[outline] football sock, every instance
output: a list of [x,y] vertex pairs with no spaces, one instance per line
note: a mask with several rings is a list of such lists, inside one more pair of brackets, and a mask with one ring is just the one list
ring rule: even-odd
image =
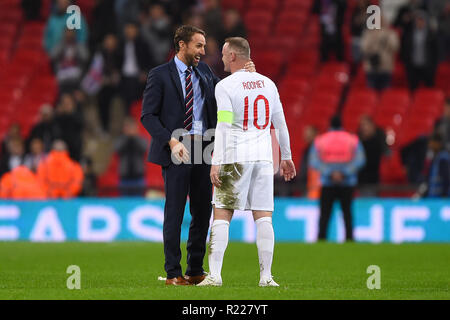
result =
[[271,268],[273,256],[274,246],[274,234],[271,217],[263,217],[255,221],[256,225],[256,241],[258,252],[259,261],[260,267],[260,278],[271,277]]
[[208,257],[209,266],[209,270],[212,277],[221,279],[221,272],[224,254],[227,247],[229,235],[229,222],[225,220],[214,220],[211,228],[210,241],[210,253]]

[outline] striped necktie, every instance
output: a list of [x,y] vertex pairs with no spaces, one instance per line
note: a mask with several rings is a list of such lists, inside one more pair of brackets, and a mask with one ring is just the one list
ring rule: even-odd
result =
[[193,110],[194,94],[192,82],[191,77],[192,70],[193,69],[189,68],[185,71],[186,75],[185,88],[186,92],[185,101],[185,113],[184,128],[188,131],[190,131],[192,127],[193,117]]

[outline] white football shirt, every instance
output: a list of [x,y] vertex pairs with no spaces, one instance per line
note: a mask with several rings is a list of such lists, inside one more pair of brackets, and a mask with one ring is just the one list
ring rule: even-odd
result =
[[[255,161],[273,161],[271,133],[270,132],[272,119],[272,115],[283,111],[282,106],[277,88],[273,81],[266,77],[256,72],[247,72],[244,70],[239,70],[219,82],[216,86],[215,91],[215,95],[217,103],[218,111],[227,111],[232,112],[233,116],[231,128],[226,130],[223,143],[216,143],[213,156],[213,164],[225,164],[238,162]],[[221,150],[215,150],[219,144]]]

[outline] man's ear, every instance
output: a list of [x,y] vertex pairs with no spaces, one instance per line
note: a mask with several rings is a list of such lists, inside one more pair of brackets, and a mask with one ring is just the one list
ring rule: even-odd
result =
[[229,53],[231,54],[231,60],[232,62],[236,61],[236,53],[234,52]]
[[178,43],[180,49],[181,51],[181,49],[186,47],[186,43],[182,40],[181,39]]

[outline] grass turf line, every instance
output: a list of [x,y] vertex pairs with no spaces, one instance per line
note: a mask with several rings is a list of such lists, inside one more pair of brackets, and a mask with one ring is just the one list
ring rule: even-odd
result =
[[[276,243],[272,271],[275,280],[280,284],[279,288],[258,288],[259,268],[256,245],[231,242],[226,250],[222,272],[223,286],[219,288],[165,286],[164,282],[157,280],[158,276],[165,276],[163,266],[164,260],[162,243],[137,242],[85,243],[70,242],[56,243],[0,242],[0,299],[172,299],[232,300],[237,299],[261,300],[270,299],[294,300],[307,299],[450,299],[450,244],[406,244],[318,243],[314,244],[294,243]],[[378,265],[381,269],[381,290],[369,290],[365,284],[370,275],[365,272],[369,265]],[[78,265],[81,269],[81,290],[69,290],[66,286],[67,278],[71,275],[66,272],[68,265]],[[186,255],[183,249],[182,267],[184,272]]]

